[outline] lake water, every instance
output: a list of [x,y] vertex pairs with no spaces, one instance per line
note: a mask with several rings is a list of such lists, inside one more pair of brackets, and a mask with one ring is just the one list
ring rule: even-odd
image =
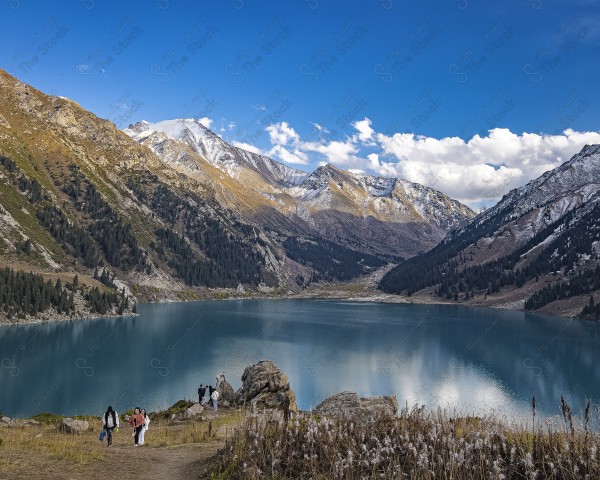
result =
[[234,388],[239,388],[244,367],[266,357],[272,360],[288,375],[300,408],[309,409],[331,394],[350,389],[364,396],[396,394],[400,404],[419,404],[476,414],[529,415],[532,395],[537,398],[538,414],[557,415],[562,394],[576,413],[582,411],[586,397],[596,403],[600,397],[600,324],[524,313],[447,305],[413,305],[301,300],[247,300],[235,301],[140,305],[140,317],[74,321],[0,328],[0,411],[11,416],[29,416],[39,412],[99,415],[111,403],[119,412],[137,405],[153,410],[166,407],[182,398],[194,398],[199,383],[215,382],[215,375],[223,370]]

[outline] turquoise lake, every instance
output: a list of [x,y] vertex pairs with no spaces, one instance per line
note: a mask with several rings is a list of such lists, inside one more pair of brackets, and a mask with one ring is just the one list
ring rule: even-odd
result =
[[538,414],[559,415],[561,394],[576,413],[582,411],[587,398],[596,406],[600,395],[600,324],[528,313],[446,305],[415,305],[303,300],[245,300],[235,301],[151,304],[139,306],[139,317],[86,320],[0,327],[0,412],[13,417],[30,416],[39,412],[100,415],[110,403],[120,412],[138,405],[150,410],[162,409],[183,398],[195,398],[199,383],[214,383],[216,374],[225,370],[227,379],[237,390],[245,367],[264,358],[272,359],[288,376],[301,409],[311,409],[328,395],[349,389],[364,396],[396,394],[400,405],[424,404],[431,408],[441,407],[458,412],[482,415],[492,412],[508,417],[529,415],[532,395],[537,398]]

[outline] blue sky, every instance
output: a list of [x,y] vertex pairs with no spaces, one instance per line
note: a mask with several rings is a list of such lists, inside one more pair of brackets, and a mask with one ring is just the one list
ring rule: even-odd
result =
[[141,119],[152,121],[183,117],[204,118],[204,122],[225,138],[308,171],[324,162],[377,175],[400,176],[433,186],[476,207],[490,204],[506,192],[566,160],[584,144],[599,141],[598,88],[600,81],[600,9],[595,1],[507,0],[480,3],[473,0],[408,1],[404,0],[218,0],[199,2],[176,0],[151,0],[124,2],[93,0],[50,1],[0,0],[0,67],[45,92],[68,97],[121,128]]

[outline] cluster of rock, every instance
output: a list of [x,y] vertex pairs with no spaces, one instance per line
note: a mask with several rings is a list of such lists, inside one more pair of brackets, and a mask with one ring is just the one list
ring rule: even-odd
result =
[[[219,405],[224,407],[237,406],[250,406],[257,409],[271,409],[286,408],[292,411],[297,411],[296,397],[290,386],[287,375],[282,372],[271,360],[262,360],[256,364],[246,368],[242,376],[242,385],[236,393],[232,386],[226,381],[222,381],[217,389],[220,395]],[[204,407],[197,402],[183,412],[179,417],[186,419],[203,415]],[[178,418],[175,414],[173,419]]]
[[41,423],[33,419],[12,419],[7,416],[2,416],[0,419],[0,426],[6,426],[10,427],[17,426],[36,426]]
[[[79,420],[71,418],[63,418],[58,427],[61,432],[74,434],[88,431],[89,427],[88,421],[84,420]],[[12,419],[7,416],[0,417],[0,426],[14,427],[27,426],[39,426],[40,422],[33,419]]]
[[339,418],[352,418],[368,420],[383,416],[396,416],[398,411],[398,404],[395,396],[383,396],[363,398],[352,392],[342,392],[327,398],[316,407],[315,412],[321,415]]

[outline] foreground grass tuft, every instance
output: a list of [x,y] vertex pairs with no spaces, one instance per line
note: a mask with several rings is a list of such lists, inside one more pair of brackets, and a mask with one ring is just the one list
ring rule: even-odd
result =
[[320,479],[391,479],[404,478],[419,479],[450,478],[459,480],[477,478],[508,479],[563,479],[600,478],[600,462],[598,458],[599,435],[589,430],[586,424],[576,429],[567,415],[557,424],[550,423],[535,427],[512,427],[492,418],[453,418],[441,411],[427,412],[422,408],[404,409],[399,417],[378,419],[371,421],[337,420],[301,414],[286,424],[278,412],[246,418],[234,435],[201,474],[202,478],[287,479],[305,478]]

